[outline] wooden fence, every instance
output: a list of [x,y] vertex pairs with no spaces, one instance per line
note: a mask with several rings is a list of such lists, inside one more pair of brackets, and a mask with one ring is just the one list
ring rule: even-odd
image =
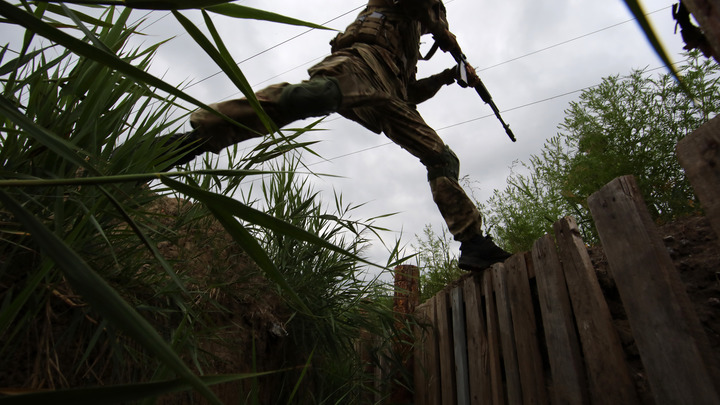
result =
[[[554,233],[536,241],[530,253],[518,254],[482,273],[462,278],[417,308],[416,314],[422,325],[415,330],[414,367],[415,404],[720,404],[718,369],[708,341],[677,272],[631,176],[616,179],[590,197],[588,203],[641,360],[641,365],[629,364],[590,258],[573,219],[568,216],[554,224]],[[679,156],[716,232],[720,230],[720,122],[719,116],[678,145]]]

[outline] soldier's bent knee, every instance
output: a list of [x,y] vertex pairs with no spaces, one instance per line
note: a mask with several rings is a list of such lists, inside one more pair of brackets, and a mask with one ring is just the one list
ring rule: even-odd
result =
[[341,101],[341,93],[337,79],[330,77],[316,77],[298,84],[289,85],[283,89],[280,98],[278,107],[284,113],[296,119],[326,115],[331,113],[337,111]]
[[460,163],[458,158],[454,152],[446,145],[441,154],[430,159],[423,159],[422,162],[426,167],[428,172],[428,182],[440,177],[445,177],[453,179],[458,182],[459,178],[459,167]]

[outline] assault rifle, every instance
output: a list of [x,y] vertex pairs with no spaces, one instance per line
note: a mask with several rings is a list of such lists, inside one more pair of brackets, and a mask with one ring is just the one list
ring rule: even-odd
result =
[[[469,87],[471,82],[474,83],[474,88],[483,101],[491,107],[495,115],[501,123],[506,133],[513,142],[516,142],[516,139],[508,124],[506,124],[501,116],[498,108],[492,99],[492,97],[482,81],[475,72],[474,68],[468,63],[465,55],[459,51],[452,51],[452,55],[458,64],[459,74],[458,83],[463,87]],[[474,77],[468,77],[469,74]]]

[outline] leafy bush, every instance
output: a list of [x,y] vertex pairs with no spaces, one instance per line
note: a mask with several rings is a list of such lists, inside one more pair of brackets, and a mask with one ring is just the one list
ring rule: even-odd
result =
[[416,235],[418,246],[413,246],[418,253],[416,257],[417,262],[420,272],[420,301],[423,302],[434,295],[446,286],[453,281],[458,279],[465,272],[458,267],[457,257],[452,253],[452,249],[450,245],[452,241],[452,237],[444,228],[441,235],[437,235],[429,224],[424,227],[422,238]]
[[527,173],[513,173],[508,179],[508,186],[504,191],[496,190],[488,203],[487,222],[493,225],[499,243],[510,251],[528,250],[537,238],[551,231],[553,222],[566,215],[575,215],[586,242],[596,240],[595,231],[586,204],[588,196],[616,177],[631,174],[635,176],[654,219],[661,223],[699,211],[696,199],[675,156],[675,146],[677,142],[720,111],[719,67],[710,60],[702,60],[697,53],[690,53],[685,63],[679,70],[691,95],[686,94],[669,73],[653,79],[645,70],[636,70],[626,77],[613,76],[603,79],[601,84],[583,92],[578,102],[571,102],[558,134],[547,141],[540,154],[532,156],[523,166]]

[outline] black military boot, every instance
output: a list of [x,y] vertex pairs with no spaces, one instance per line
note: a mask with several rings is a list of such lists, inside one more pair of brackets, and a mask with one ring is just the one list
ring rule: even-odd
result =
[[460,249],[461,253],[458,261],[458,265],[461,269],[469,271],[481,271],[491,266],[492,264],[504,261],[512,255],[505,251],[494,243],[490,236],[485,237],[479,234],[470,239],[461,243]]
[[156,139],[152,142],[166,147],[176,143],[178,145],[173,149],[168,149],[163,155],[172,155],[177,157],[177,159],[169,164],[163,171],[167,171],[176,166],[188,163],[201,154],[207,152],[202,146],[202,141],[194,131],[193,132],[183,133],[179,133],[161,136]]

